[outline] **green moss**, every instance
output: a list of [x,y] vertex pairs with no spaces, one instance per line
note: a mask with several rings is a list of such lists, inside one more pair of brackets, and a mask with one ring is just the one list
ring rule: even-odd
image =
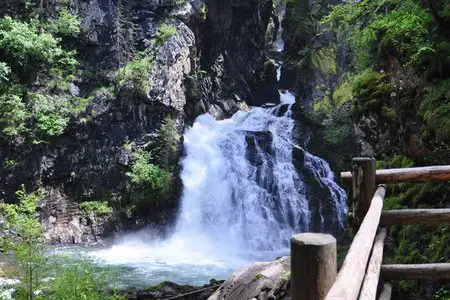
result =
[[80,204],[80,208],[85,215],[87,216],[93,213],[98,216],[110,215],[113,211],[111,207],[109,206],[107,201],[90,201],[88,202],[84,202]]
[[256,281],[263,277],[264,276],[260,273],[256,273],[258,274],[255,274],[252,280],[252,281]]
[[161,282],[155,285],[151,285],[146,288],[145,287],[145,291],[150,292],[155,292],[161,290],[167,283],[168,282],[165,281]]
[[178,31],[176,27],[174,25],[170,24],[163,24],[160,28],[156,35],[160,40],[163,43],[167,41],[170,37],[178,33]]
[[331,75],[336,75],[337,71],[336,66],[336,46],[330,46],[328,47],[321,48],[312,51],[311,58],[311,62],[314,67],[322,72],[326,75],[330,76]]
[[130,85],[136,96],[142,97],[146,97],[150,91],[151,87],[150,80],[150,69],[152,65],[153,61],[153,56],[147,53],[141,52],[136,55],[136,58],[117,71],[115,78],[116,87],[121,88]]
[[291,276],[291,272],[289,271],[282,271],[281,276],[281,282],[283,285],[289,281]]
[[348,76],[344,76],[341,80],[341,83],[336,87],[333,93],[333,98],[336,105],[336,107],[340,108],[344,105],[351,102],[353,99],[352,77],[347,75]]
[[383,105],[381,112],[382,116],[386,117],[390,122],[394,122],[394,123],[398,122],[399,117],[397,114],[396,110],[390,107],[384,106]]
[[421,130],[432,133],[429,135],[434,137],[436,142],[445,142],[450,143],[450,78],[439,82],[429,88],[420,106],[420,113],[426,125]]

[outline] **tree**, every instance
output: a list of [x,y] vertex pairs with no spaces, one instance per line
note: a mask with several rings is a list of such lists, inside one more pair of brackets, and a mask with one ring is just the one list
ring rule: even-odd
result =
[[42,198],[41,192],[26,193],[23,185],[21,190],[15,193],[20,204],[0,204],[0,210],[6,215],[6,221],[4,225],[4,231],[10,232],[12,236],[2,238],[1,243],[4,250],[12,251],[16,259],[21,280],[21,285],[17,290],[17,294],[16,299],[35,299],[35,292],[41,283],[40,275],[46,264],[43,245],[42,228],[38,220],[36,212],[36,205]]

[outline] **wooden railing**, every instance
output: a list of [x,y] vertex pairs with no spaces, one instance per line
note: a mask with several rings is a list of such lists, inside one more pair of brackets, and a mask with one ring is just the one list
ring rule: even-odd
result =
[[[386,186],[382,183],[440,181],[450,181],[450,166],[440,166],[396,169],[376,170],[374,158],[354,158],[352,166],[352,172],[341,173],[343,185],[352,186],[352,200],[353,204],[352,225],[357,232],[349,249],[339,273],[336,276],[336,239],[329,234],[309,233],[293,235],[291,242],[291,300],[322,300],[343,299],[347,300],[366,299],[391,299],[392,286],[388,281],[429,279],[450,280],[450,263],[431,264],[389,265],[382,265],[384,243],[387,233],[387,226],[394,225],[417,224],[450,224],[450,209],[411,209],[383,211],[383,204],[386,192]],[[380,278],[387,282],[380,284]]]

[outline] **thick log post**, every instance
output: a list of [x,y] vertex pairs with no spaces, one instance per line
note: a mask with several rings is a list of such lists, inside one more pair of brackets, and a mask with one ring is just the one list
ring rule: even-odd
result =
[[320,300],[324,299],[327,293],[335,281],[337,269],[336,244],[336,239],[332,236],[328,234],[312,233],[304,233],[294,235],[291,240],[291,300]]
[[392,287],[390,283],[384,283],[383,286],[382,291],[381,289],[380,295],[378,299],[381,300],[390,300],[391,298],[392,291]]
[[354,158],[352,162],[352,171],[353,203],[353,225],[356,232],[361,224],[370,206],[370,204],[376,189],[376,185],[375,181],[376,175],[376,162],[374,158]]

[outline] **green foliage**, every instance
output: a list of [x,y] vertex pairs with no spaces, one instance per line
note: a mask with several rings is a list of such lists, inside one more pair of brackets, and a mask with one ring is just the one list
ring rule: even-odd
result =
[[44,30],[47,29],[61,36],[76,35],[79,30],[79,22],[66,10],[62,10],[58,20],[51,25],[44,26],[34,19],[28,23],[15,20],[9,17],[0,18],[0,46],[3,55],[2,59],[6,62],[0,62],[0,130],[4,139],[29,133],[35,143],[39,143],[52,136],[60,135],[68,124],[70,117],[77,114],[86,107],[88,100],[80,98],[68,96],[69,81],[73,76],[77,63],[74,57],[74,52],[63,49],[59,39]]
[[323,123],[324,127],[324,138],[326,143],[331,147],[335,148],[342,144],[349,143],[353,140],[355,135],[353,126],[349,115],[347,111],[342,109],[336,109],[331,112],[327,119],[325,119]]
[[132,183],[141,186],[149,187],[153,190],[160,190],[164,189],[167,183],[170,179],[170,174],[154,164],[150,163],[150,154],[144,151],[139,151],[134,154],[136,160],[131,167],[131,171],[127,173],[127,175]]
[[69,121],[69,115],[67,99],[34,93],[29,93],[29,101],[32,112],[36,119],[36,132],[38,137],[56,136],[61,134],[66,127]]
[[81,29],[80,28],[80,22],[77,17],[71,14],[67,9],[61,10],[57,19],[53,22],[47,25],[47,29],[52,33],[58,36],[68,38],[73,37],[71,38],[77,37],[80,33]]
[[146,97],[150,91],[151,87],[150,80],[150,69],[152,65],[153,60],[153,56],[145,52],[141,52],[136,55],[136,58],[128,63],[123,67],[118,70],[115,77],[116,86],[120,88],[130,85],[132,89],[136,96],[142,97]]
[[42,199],[42,195],[38,192],[30,193],[26,193],[24,187],[15,193],[19,201],[19,205],[11,204],[0,204],[0,211],[6,216],[6,220],[3,230],[8,230],[16,236],[14,240],[10,237],[6,237],[1,240],[2,247],[4,251],[12,251],[16,260],[21,282],[16,299],[33,299],[35,290],[40,286],[42,271],[45,266],[46,260],[43,254],[43,250],[42,228],[37,218],[36,209],[37,203]]
[[46,299],[53,300],[121,300],[126,298],[116,295],[107,295],[106,287],[108,286],[106,278],[103,274],[98,275],[98,274],[89,262],[83,262],[80,264],[66,266],[59,270],[50,285],[50,290]]
[[325,75],[336,75],[337,71],[336,66],[336,46],[330,46],[314,50],[311,55],[311,59],[312,65],[321,71]]
[[387,76],[384,74],[377,72],[370,68],[368,68],[363,72],[355,76],[352,87],[352,91],[354,98],[352,110],[357,117],[367,111],[372,111],[381,109],[383,102],[389,98],[392,89]]
[[414,166],[414,161],[404,155],[396,154],[391,159],[387,160],[378,160],[377,163],[377,169],[401,168],[409,168]]
[[2,135],[6,137],[16,136],[20,134],[26,130],[25,121],[29,115],[25,105],[22,101],[22,95],[20,89],[16,87],[6,90],[4,94],[0,94],[0,127]]
[[133,154],[135,159],[135,160],[130,169],[131,170],[125,174],[129,177],[132,189],[131,206],[131,210],[137,209],[138,212],[143,212],[142,210],[152,205],[157,204],[162,201],[165,201],[170,198],[170,188],[172,184],[172,177],[171,173],[152,163],[150,153],[140,150]]
[[333,99],[336,106],[336,107],[340,108],[348,103],[351,103],[353,99],[353,90],[352,86],[353,78],[351,75],[344,75],[341,79],[339,85],[334,89],[333,94]]
[[111,207],[109,206],[107,201],[87,201],[89,202],[84,202],[80,204],[80,208],[83,212],[85,215],[89,215],[93,213],[98,216],[110,215],[113,211]]
[[178,32],[177,28],[174,25],[170,24],[163,24],[160,28],[156,35],[159,38],[162,43],[166,42],[169,38],[177,34]]
[[178,132],[175,122],[169,114],[164,120],[161,125],[158,129],[156,133],[156,137],[154,143],[155,147],[153,153],[156,160],[159,164],[163,166],[167,169],[169,169],[170,163],[176,161],[181,135]]
[[[334,6],[331,12],[322,20],[331,26],[350,47],[352,52],[353,64],[356,69],[360,71],[371,66],[379,50],[394,52],[408,64],[419,64],[423,55],[429,52],[434,52],[434,44],[430,38],[434,28],[431,16],[418,1],[412,0],[362,0],[364,1],[347,2]],[[377,43],[382,41],[381,48],[377,48]]]
[[77,62],[73,56],[73,52],[63,50],[57,39],[48,33],[43,33],[39,31],[37,21],[30,24],[14,20],[9,17],[0,18],[0,47],[4,52],[7,64],[18,74],[20,81],[28,83],[36,73],[42,73],[49,72],[51,68],[57,68],[61,70],[65,73],[72,73],[75,69]]
[[450,78],[439,82],[428,89],[427,93],[422,102],[419,111],[423,118],[427,126],[423,128],[424,133],[435,137],[435,142],[441,142],[445,141],[449,144],[450,140]]

